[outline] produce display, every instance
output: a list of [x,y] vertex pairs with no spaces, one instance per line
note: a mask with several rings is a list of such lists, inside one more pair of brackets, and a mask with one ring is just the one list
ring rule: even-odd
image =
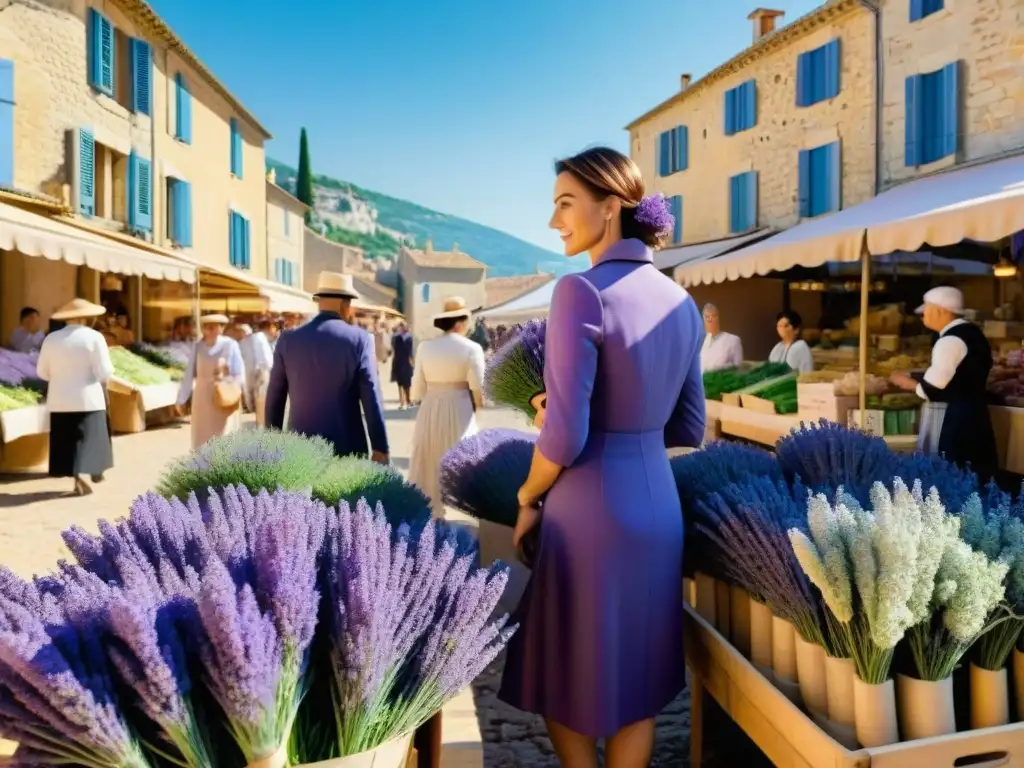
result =
[[797,412],[798,408],[797,397],[797,386],[798,374],[792,371],[787,374],[756,383],[740,390],[739,394],[752,395],[764,400],[774,403],[776,412],[780,414],[789,414]]
[[109,349],[110,358],[114,368],[115,375],[137,386],[149,386],[173,382],[172,374],[169,370],[162,368],[122,347],[116,346]]
[[1024,407],[1024,362],[1022,362],[1022,350],[1014,350],[1008,354],[995,365],[990,372],[988,382],[988,391],[997,403],[1013,407]]
[[38,353],[23,353],[10,350],[0,347],[0,382],[16,386],[21,384],[24,379],[33,379],[37,377],[37,371]]
[[734,368],[705,372],[702,377],[706,399],[720,401],[723,394],[730,394],[738,392],[759,382],[789,373],[792,369],[786,363],[763,363],[747,371]]
[[158,367],[169,370],[174,380],[180,380],[181,375],[187,366],[187,361],[181,361],[172,348],[159,346],[143,343],[134,343],[129,348],[132,353]]
[[[837,396],[858,396],[860,389],[860,375],[858,370],[845,373],[841,378],[834,381],[834,391]],[[866,378],[866,391],[868,395],[880,395],[889,390],[891,385],[887,379],[869,373]]]
[[0,412],[4,412],[16,410],[37,405],[41,403],[43,398],[39,391],[23,386],[9,386],[5,384],[0,384]]

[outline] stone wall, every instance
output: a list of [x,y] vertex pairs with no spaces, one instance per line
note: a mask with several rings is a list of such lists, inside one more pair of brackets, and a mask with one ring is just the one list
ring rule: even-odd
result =
[[[882,174],[882,186],[966,161],[972,161],[1024,147],[1024,0],[945,0],[944,9],[916,22],[909,22],[908,0],[886,0],[883,4],[882,33],[884,44]],[[959,154],[917,168],[905,166],[905,83],[908,76],[935,71],[956,60],[961,60],[961,149]]]
[[330,241],[307,228],[304,228],[304,260],[302,288],[311,293],[315,291],[320,271],[351,272],[353,263],[361,261],[363,251],[358,247],[344,245]]
[[[649,190],[683,196],[684,244],[729,236],[729,178],[751,169],[759,172],[758,225],[785,228],[798,223],[798,152],[838,140],[842,142],[842,206],[850,207],[874,195],[875,175],[875,134],[874,21],[871,12],[853,3],[848,10],[814,24],[784,46],[775,46],[735,64],[725,76],[705,85],[695,83],[677,101],[631,127],[631,155],[639,165]],[[836,98],[806,107],[797,107],[795,92],[797,56],[837,37],[841,39],[841,91]],[[754,128],[729,136],[724,134],[724,92],[752,78],[757,81],[757,123]],[[664,178],[657,175],[656,160],[659,134],[678,125],[689,126],[689,169]]]

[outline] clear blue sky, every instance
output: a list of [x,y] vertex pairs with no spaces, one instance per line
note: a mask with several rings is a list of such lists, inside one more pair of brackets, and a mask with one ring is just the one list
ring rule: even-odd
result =
[[[498,228],[552,250],[559,250],[558,238],[545,227],[549,217],[553,159],[599,142],[627,150],[626,124],[676,91],[683,71],[699,77],[751,43],[751,24],[745,18],[757,3],[734,0],[471,0],[310,0],[306,3],[232,0],[150,0],[155,9],[276,138],[268,146],[268,155],[293,165],[297,162],[299,128],[307,127],[314,171]],[[768,5],[785,11],[789,22],[820,4],[813,0],[778,0]]]

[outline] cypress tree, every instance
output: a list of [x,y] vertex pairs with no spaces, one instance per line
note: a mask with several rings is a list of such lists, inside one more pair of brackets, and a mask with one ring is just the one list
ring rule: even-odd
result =
[[313,184],[306,128],[302,127],[300,135],[300,145],[296,187],[296,197],[311,208],[306,214],[306,223],[310,223],[312,216],[312,208],[314,203]]

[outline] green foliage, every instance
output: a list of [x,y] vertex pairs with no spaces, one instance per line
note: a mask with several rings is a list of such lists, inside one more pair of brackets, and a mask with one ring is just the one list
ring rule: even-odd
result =
[[223,488],[230,485],[246,487],[252,493],[281,489],[307,493],[335,460],[332,446],[320,437],[305,437],[297,433],[249,429],[215,437],[188,456],[174,461],[166,468],[156,487],[156,492],[168,498],[187,499],[190,493],[205,494],[209,488]]
[[300,135],[299,164],[296,180],[296,197],[311,207],[311,210],[306,212],[306,224],[310,223],[314,202],[313,181],[306,129],[302,127]]
[[331,506],[343,501],[353,505],[363,498],[372,506],[382,504],[389,522],[394,526],[402,523],[417,524],[425,523],[430,516],[430,501],[419,488],[407,482],[397,469],[360,458],[352,457],[335,458],[326,470],[317,479],[312,488],[313,497]]
[[375,234],[371,235],[333,226],[329,222],[325,222],[327,239],[346,245],[355,246],[361,248],[367,257],[373,259],[393,259],[397,257],[401,245],[399,241],[382,229],[378,229]]

